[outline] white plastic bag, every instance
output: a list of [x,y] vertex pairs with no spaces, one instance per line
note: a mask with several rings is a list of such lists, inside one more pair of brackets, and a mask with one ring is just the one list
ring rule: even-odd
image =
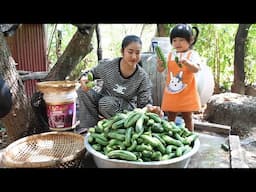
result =
[[214,77],[211,69],[206,63],[206,61],[203,61],[200,66],[201,68],[202,69],[195,74],[197,85],[197,89],[200,96],[201,104],[201,105],[205,105],[210,98],[213,94],[214,90]]

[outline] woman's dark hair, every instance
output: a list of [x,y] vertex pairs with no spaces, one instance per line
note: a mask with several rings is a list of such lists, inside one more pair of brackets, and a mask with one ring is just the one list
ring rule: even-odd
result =
[[122,52],[126,46],[127,47],[130,43],[134,42],[138,42],[141,46],[142,45],[142,41],[141,41],[140,37],[139,37],[135,35],[128,35],[125,37],[124,38],[121,45]]
[[[199,33],[199,29],[196,27],[191,27],[190,25],[186,24],[178,24],[171,30],[170,35],[170,42],[172,43],[173,38],[178,37],[185,38],[190,44],[191,40],[193,40],[190,46],[191,47],[196,43]],[[194,29],[196,33],[194,36],[193,32],[193,28]]]

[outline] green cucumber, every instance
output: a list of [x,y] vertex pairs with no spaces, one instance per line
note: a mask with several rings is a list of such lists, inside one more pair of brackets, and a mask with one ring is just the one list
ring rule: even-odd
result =
[[106,155],[110,158],[123,159],[121,160],[135,161],[137,160],[137,156],[133,153],[129,151],[123,150],[115,150],[111,151]]
[[158,57],[163,63],[163,67],[166,68],[167,68],[167,62],[162,50],[161,50],[160,46],[156,46],[155,49],[156,53]]

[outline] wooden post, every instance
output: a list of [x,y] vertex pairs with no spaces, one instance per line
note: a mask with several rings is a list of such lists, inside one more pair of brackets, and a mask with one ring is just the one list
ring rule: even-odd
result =
[[195,130],[206,131],[212,132],[220,134],[228,135],[230,134],[230,130],[231,130],[230,126],[219,124],[206,122],[194,121],[194,126]]
[[239,136],[235,135],[230,135],[229,138],[230,152],[231,168],[249,168],[247,164],[244,162],[244,158],[242,150],[240,145],[240,141]]

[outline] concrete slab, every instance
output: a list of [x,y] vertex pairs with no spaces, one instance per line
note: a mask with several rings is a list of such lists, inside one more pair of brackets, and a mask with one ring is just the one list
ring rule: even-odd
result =
[[228,136],[219,135],[217,134],[200,132],[196,132],[199,136],[200,143],[200,147],[197,153],[192,157],[188,166],[188,168],[229,168],[231,167],[230,162],[230,152],[223,149],[222,150],[221,144],[228,143]]
[[[211,132],[194,131],[199,135],[200,145],[200,147],[198,151],[191,159],[189,163],[187,168],[231,168],[230,153],[230,151],[226,151],[220,146],[223,144],[228,144],[229,142],[229,136],[227,135],[221,135]],[[87,152],[83,161],[81,164],[81,168],[97,168],[91,155]],[[2,167],[1,162],[1,157],[3,150],[0,150],[0,167]]]

